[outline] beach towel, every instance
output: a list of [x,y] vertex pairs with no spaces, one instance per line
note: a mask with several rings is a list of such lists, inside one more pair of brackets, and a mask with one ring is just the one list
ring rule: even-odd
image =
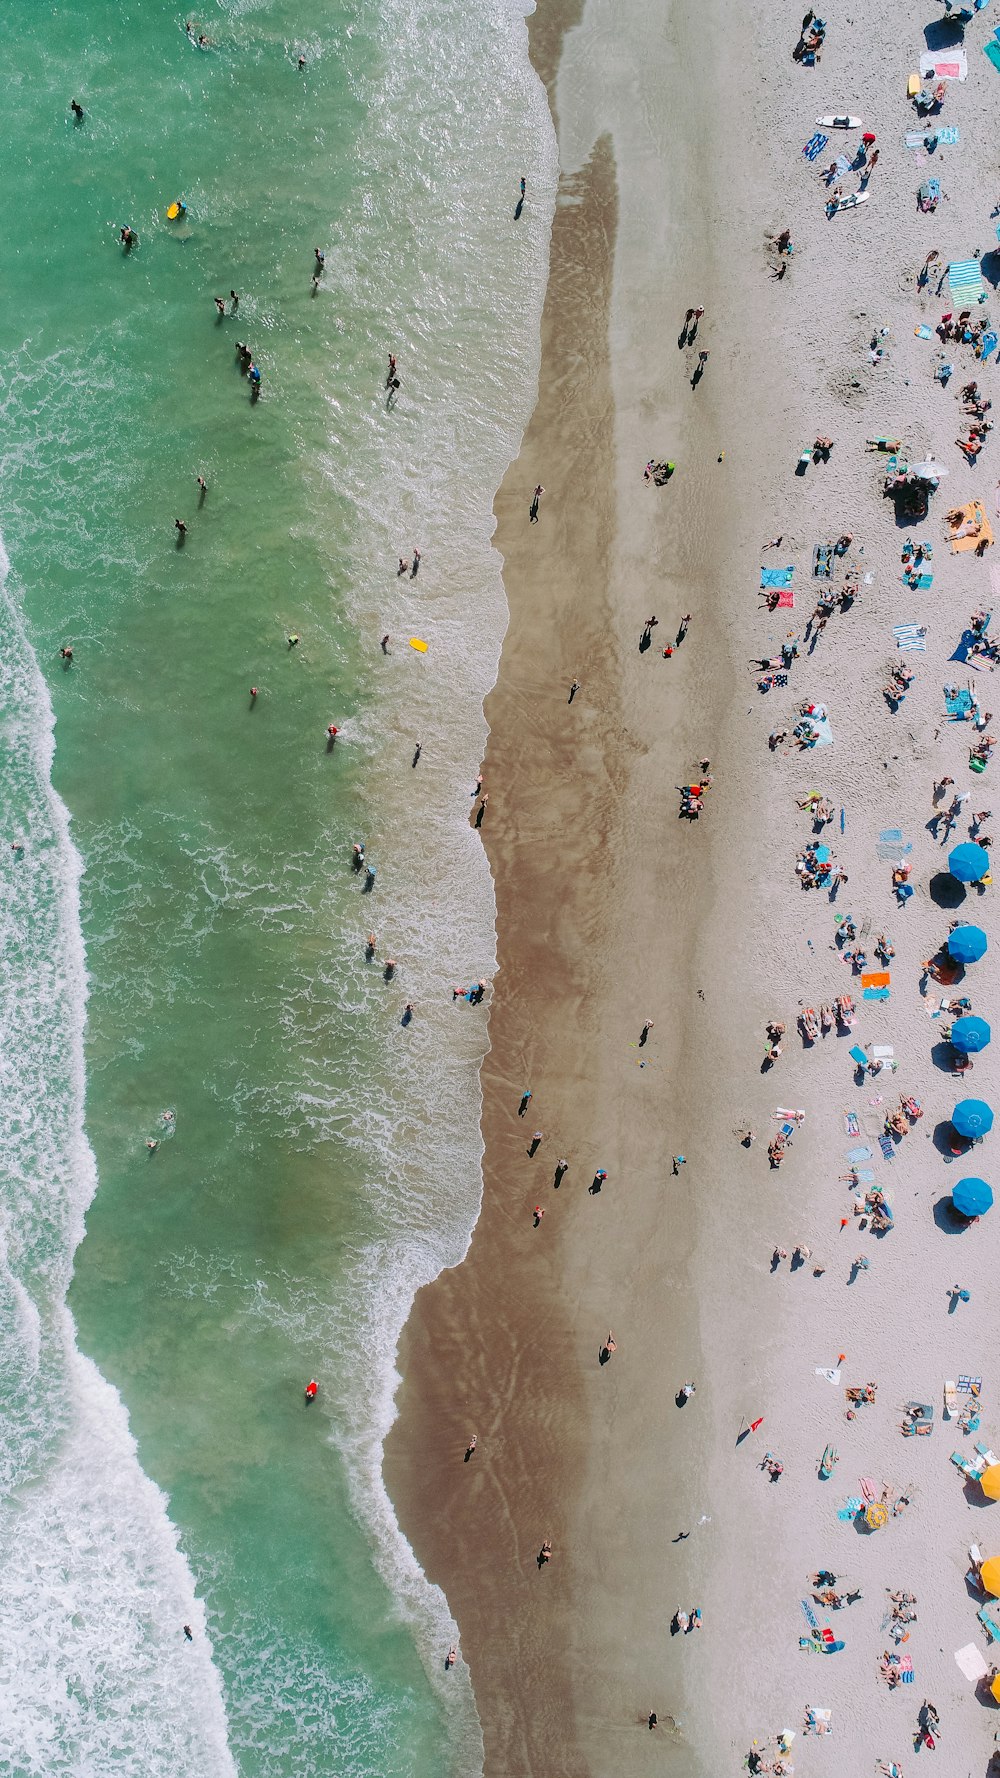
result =
[[990,40],[983,45],[984,52],[994,68],[1000,71],[1000,43],[994,40]]
[[891,1138],[887,1135],[881,1135],[879,1138],[879,1146],[884,1157],[887,1161],[891,1161],[894,1157],[894,1147]]
[[912,1662],[912,1658],[908,1656],[903,1656],[899,1662],[902,1684],[913,1683],[914,1679],[914,1674]]
[[938,80],[956,79],[963,82],[967,77],[967,56],[964,48],[956,48],[936,54],[927,51],[921,55],[919,66],[922,79],[932,77]]
[[891,978],[889,971],[873,971],[871,972],[863,972],[861,976],[861,987],[889,987]]
[[775,569],[762,567],[760,571],[761,577],[760,583],[761,587],[777,587],[782,588],[790,585],[794,574],[794,569],[791,565],[785,568]]
[[981,657],[977,658],[972,655],[971,650],[978,639],[971,630],[965,630],[950,659],[965,664],[978,671],[987,669],[991,667],[991,663],[987,657]]
[[862,1506],[861,1497],[850,1497],[837,1512],[838,1519],[844,1521],[851,1521],[856,1517]]
[[980,362],[985,363],[996,349],[998,342],[998,334],[992,330],[986,330],[982,337],[980,352]]
[[856,1167],[859,1163],[873,1159],[873,1152],[868,1146],[858,1146],[846,1152],[844,1157],[852,1167]]
[[890,990],[887,986],[878,988],[864,988],[862,991],[862,998],[866,1001],[888,1001],[890,997]]
[[862,1498],[867,1502],[872,1502],[875,1498],[875,1483],[874,1478],[866,1477],[859,1477],[859,1484],[861,1488]]
[[960,141],[960,131],[958,125],[939,125],[935,133],[938,145],[947,146],[957,146]]
[[948,278],[949,288],[956,305],[964,305],[985,300],[985,292],[981,277],[980,264],[976,258],[960,262],[952,262],[948,269]]
[[872,1183],[875,1179],[875,1173],[873,1169],[863,1168],[857,1168],[856,1171],[859,1183]]
[[926,652],[926,627],[910,623],[894,626],[893,633],[899,650],[905,650],[921,652]]
[[954,1658],[962,1674],[970,1683],[975,1684],[988,1673],[988,1666],[977,1646],[971,1643],[954,1652]]
[[933,333],[931,328],[925,324],[919,324],[914,330],[915,337],[925,340],[933,339]]
[[867,1067],[868,1058],[866,1052],[862,1049],[860,1045],[855,1045],[850,1049],[849,1054],[850,1058],[855,1061],[858,1067]]
[[795,596],[792,589],[787,587],[781,589],[777,600],[776,609],[787,609],[794,608],[795,600]]
[[823,746],[832,744],[833,740],[832,730],[828,718],[817,719],[810,718],[816,733],[815,746]]
[[904,582],[914,589],[927,589],[933,584],[933,572],[913,572],[903,576]]
[[993,531],[980,500],[974,499],[960,508],[953,509],[956,514],[961,514],[957,524],[953,522],[949,513],[949,536],[952,553],[976,550],[985,538],[987,547],[993,543]]
[[981,1393],[982,1376],[974,1377],[963,1374],[958,1377],[957,1386],[958,1392]]
[[967,688],[958,689],[945,687],[944,692],[944,701],[947,714],[957,720],[964,720],[972,705],[972,694]]
[[803,147],[802,153],[810,162],[814,161],[827,144],[829,138],[820,132],[816,132]]
[[859,1134],[859,1125],[856,1112],[845,1108],[844,1115],[845,1133],[849,1135]]

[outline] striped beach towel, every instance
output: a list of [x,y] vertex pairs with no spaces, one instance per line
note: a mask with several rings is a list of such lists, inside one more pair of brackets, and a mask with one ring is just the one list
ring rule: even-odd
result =
[[899,650],[904,650],[926,652],[926,627],[910,623],[894,626],[893,633]]
[[894,1148],[891,1138],[887,1135],[882,1134],[879,1138],[879,1146],[885,1159],[890,1162],[894,1157]]
[[[948,277],[951,294],[957,304],[965,305],[985,301],[986,295],[981,276],[979,260],[971,259],[963,262],[952,262],[949,267]],[[939,140],[944,139],[939,132]]]
[[902,1656],[899,1663],[902,1684],[913,1683],[914,1679],[914,1674],[912,1662],[912,1658],[908,1656]]

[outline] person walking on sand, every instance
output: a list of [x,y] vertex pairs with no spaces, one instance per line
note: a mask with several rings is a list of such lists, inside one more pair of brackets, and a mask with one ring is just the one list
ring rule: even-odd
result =
[[571,684],[569,691],[568,703],[571,704],[574,700],[576,693],[581,687],[580,682],[574,678]]
[[531,1089],[525,1089],[522,1094],[518,1112],[518,1117],[523,1117],[530,1101],[533,1095]]
[[489,799],[489,793],[483,793],[476,815],[475,823],[476,829],[481,828],[485,814]]
[[540,1224],[541,1220],[545,1213],[543,1208],[537,1203],[533,1210],[533,1225],[536,1229]]
[[529,1157],[535,1154],[543,1139],[543,1132],[537,1129],[533,1134],[528,1150]]
[[676,637],[676,645],[678,646],[682,643],[686,636],[691,619],[691,614],[685,614],[681,620]]
[[686,1157],[682,1154],[672,1157],[672,1172],[675,1176],[679,1174],[680,1167],[686,1163]]
[[478,1442],[478,1435],[472,1434],[464,1455],[464,1462],[469,1463],[476,1450]]
[[642,1028],[639,1039],[639,1046],[642,1047],[646,1044],[649,1032],[654,1027],[654,1021],[647,1019]]
[[542,485],[538,484],[534,489],[529,510],[529,516],[530,522],[534,523],[538,522],[540,500],[545,491]]
[[610,1329],[607,1338],[599,1353],[599,1361],[602,1365],[607,1364],[617,1348]]

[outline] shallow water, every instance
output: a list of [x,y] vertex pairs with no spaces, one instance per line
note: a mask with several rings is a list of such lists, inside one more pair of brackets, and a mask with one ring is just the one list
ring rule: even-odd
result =
[[[10,1659],[2,1716],[9,1769],[22,1773],[470,1773],[479,1761],[478,1723],[463,1672],[441,1672],[453,1625],[397,1533],[378,1470],[394,1384],[393,1349],[415,1287],[464,1251],[479,1194],[478,1070],[486,1019],[449,991],[493,969],[492,884],[468,814],[505,616],[490,505],[531,403],[556,158],[543,94],[528,68],[520,13],[500,4],[312,6],[234,0],[195,20],[213,47],[195,49],[177,17],[150,3],[43,15],[17,0],[3,210],[13,250],[0,266],[0,521],[11,563],[0,608],[3,833],[26,843],[0,853],[2,1067],[0,1280],[6,1417],[0,1443]],[[253,405],[232,346],[246,338],[264,375]],[[351,843],[363,837],[378,871],[370,897],[350,867]],[[391,982],[363,954],[369,928],[400,966]],[[212,296],[239,290],[239,317],[217,322]],[[403,387],[386,408],[387,351],[397,352]],[[418,578],[396,579],[396,556],[423,551]],[[531,176],[525,216],[511,224],[520,173]],[[327,253],[318,291],[310,285],[316,243]],[[117,232],[128,221],[140,246],[123,256]],[[319,1403],[303,1408],[307,1376],[321,1379]]]

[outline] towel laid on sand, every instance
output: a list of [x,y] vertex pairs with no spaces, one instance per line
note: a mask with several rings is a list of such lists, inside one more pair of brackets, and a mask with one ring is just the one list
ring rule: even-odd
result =
[[761,587],[776,587],[781,588],[788,587],[792,582],[794,571],[793,565],[784,568],[776,569],[762,567],[760,571],[761,577],[760,583]]

